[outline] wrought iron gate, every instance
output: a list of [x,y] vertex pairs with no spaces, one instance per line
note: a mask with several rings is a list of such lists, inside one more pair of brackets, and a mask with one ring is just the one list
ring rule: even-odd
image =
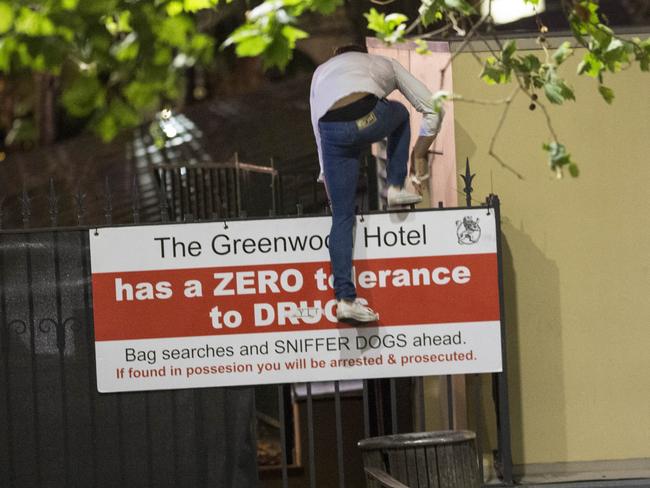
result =
[[[89,226],[85,224],[83,199],[76,198],[77,227],[57,228],[59,199],[51,186],[49,215],[51,228],[30,230],[30,195],[24,194],[21,200],[22,229],[0,231],[0,437],[0,479],[3,487],[151,487],[180,486],[250,488],[258,485],[255,388],[220,388],[136,393],[98,394],[96,388],[88,241]],[[361,486],[364,477],[359,454],[353,446],[360,437],[425,430],[424,378],[366,380],[355,386],[338,382],[327,385],[283,385],[267,387],[266,393],[276,405],[274,417],[268,423],[277,427],[279,464],[258,470],[264,485],[297,486],[293,476],[299,471],[308,486]],[[505,372],[494,377],[499,433],[498,461],[505,484],[512,482]],[[162,221],[185,218],[193,213],[169,211],[169,199],[159,202]],[[131,222],[140,222],[140,192],[134,191]],[[104,206],[104,224],[112,224],[112,206],[110,199]],[[498,212],[498,199],[492,199],[487,204]]]

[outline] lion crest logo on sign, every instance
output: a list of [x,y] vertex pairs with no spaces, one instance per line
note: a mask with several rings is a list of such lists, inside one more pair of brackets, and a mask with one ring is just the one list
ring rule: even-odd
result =
[[480,219],[469,216],[465,216],[462,220],[456,221],[457,231],[458,243],[462,245],[469,245],[477,243],[479,241],[481,234],[481,229],[478,223]]

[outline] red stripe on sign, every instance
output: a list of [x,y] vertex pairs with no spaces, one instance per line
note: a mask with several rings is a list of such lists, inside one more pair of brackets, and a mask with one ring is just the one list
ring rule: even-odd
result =
[[[349,326],[335,322],[335,302],[328,281],[331,267],[328,262],[307,263],[93,274],[93,296],[96,341],[202,336],[210,335],[329,329]],[[379,327],[386,326],[489,321],[499,320],[498,280],[496,254],[423,257],[354,261],[358,296],[366,299],[380,315]]]

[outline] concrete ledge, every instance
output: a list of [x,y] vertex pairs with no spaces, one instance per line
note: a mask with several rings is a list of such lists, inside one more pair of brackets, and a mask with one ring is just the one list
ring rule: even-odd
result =
[[[650,458],[640,458],[636,459],[587,461],[583,462],[548,463],[517,465],[513,466],[513,474],[518,486],[531,487],[585,488],[590,487],[604,488],[615,487],[637,487],[650,488]],[[500,486],[506,486],[493,477],[484,485],[489,487]]]
[[[594,481],[568,482],[566,483],[536,483],[530,484],[525,482],[516,485],[517,487],[528,488],[646,488],[650,487],[650,478],[646,478],[642,479],[618,480]],[[514,485],[494,484],[488,484],[483,488],[510,487]]]

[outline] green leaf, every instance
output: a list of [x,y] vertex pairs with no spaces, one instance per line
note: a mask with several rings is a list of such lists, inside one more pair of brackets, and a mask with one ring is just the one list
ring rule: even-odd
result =
[[562,95],[562,91],[559,85],[552,83],[545,83],[544,86],[544,91],[547,97],[551,103],[556,104],[563,104],[564,98]]
[[553,58],[557,65],[562,64],[567,58],[573,54],[573,50],[569,42],[566,41],[561,44],[553,54]]
[[633,41],[633,50],[635,59],[639,64],[641,71],[650,71],[650,38],[643,40],[636,38]]
[[376,9],[372,8],[368,13],[364,14],[368,22],[368,29],[376,32],[378,37],[385,42],[390,44],[401,41],[403,39],[404,31],[406,27],[405,22],[409,19],[405,15],[398,13],[392,13],[388,15],[377,12]]
[[422,0],[421,4],[418,10],[419,15],[423,26],[425,27],[437,21],[442,20],[443,16],[441,9],[442,5],[440,0]]
[[510,60],[517,49],[516,42],[513,40],[508,40],[505,44],[502,49],[502,62],[506,63]]
[[603,64],[592,52],[586,53],[578,67],[578,74],[586,74],[591,77],[594,78],[598,77],[601,72],[604,68]]
[[525,69],[528,71],[535,72],[540,70],[541,64],[540,60],[534,54],[529,54],[520,59]]
[[131,24],[131,12],[127,10],[128,11],[123,11],[118,14],[118,31],[122,33],[128,33],[133,31]]
[[487,58],[482,71],[479,76],[489,85],[506,83],[508,80],[508,74],[503,66],[494,57],[491,56]]
[[10,68],[11,64],[11,55],[13,51],[15,43],[15,39],[11,38],[6,38],[4,39],[0,38],[0,72],[8,72]]
[[402,24],[408,20],[408,18],[406,15],[399,13],[392,13],[386,16],[386,21],[390,27],[396,26],[395,27],[401,24]]
[[274,66],[278,67],[282,72],[292,57],[292,53],[288,41],[285,37],[280,36],[273,39],[266,49],[263,64],[266,69]]
[[420,39],[416,39],[415,41],[416,47],[416,53],[422,55],[428,55],[432,53],[429,49],[428,45],[424,40]]
[[14,13],[13,9],[11,5],[5,2],[0,2],[0,35],[4,34],[10,30],[13,24],[14,18]]
[[253,57],[261,55],[270,45],[273,41],[267,36],[257,35],[238,41],[236,48],[236,52],[239,57]]
[[136,59],[138,55],[139,51],[140,44],[137,40],[137,35],[133,32],[124,38],[124,40],[118,44],[112,49],[112,53],[117,61],[124,62]]
[[387,36],[383,40],[389,44],[393,44],[398,42],[402,42],[404,39],[404,33],[406,28],[406,24],[403,24],[396,26],[396,28]]
[[65,10],[74,11],[77,7],[79,0],[62,0],[61,3],[63,9]]
[[371,8],[369,12],[365,13],[364,16],[367,20],[367,25],[368,29],[378,32],[384,28],[385,22],[385,14],[380,14],[375,8]]
[[212,50],[214,45],[213,38],[207,35],[203,34],[195,34],[192,38],[190,43],[192,51],[199,53],[206,50]]
[[229,37],[223,42],[221,48],[224,48],[243,41],[249,38],[254,37],[263,36],[263,31],[254,25],[246,24],[239,27],[231,33]]
[[96,133],[100,136],[103,142],[109,142],[114,139],[119,132],[119,127],[114,115],[108,112],[103,114],[96,123],[95,128]]
[[154,51],[154,56],[152,61],[154,65],[161,66],[166,66],[170,64],[172,60],[172,51],[169,47],[161,46],[157,45]]
[[123,101],[117,98],[112,100],[109,106],[109,111],[114,119],[121,128],[129,128],[137,126],[141,122],[141,118],[135,109]]
[[577,75],[581,75],[587,72],[591,69],[591,64],[586,61],[584,59],[578,64],[577,71]]
[[103,106],[105,99],[105,90],[97,78],[88,76],[80,76],[63,92],[62,97],[63,105],[70,114],[76,117],[84,117],[90,114],[97,108]]
[[434,95],[432,100],[434,109],[436,113],[440,113],[442,109],[443,103],[451,98],[451,93],[447,91],[437,91]]
[[44,14],[38,11],[32,10],[26,7],[22,7],[16,20],[15,25],[15,31],[30,36],[49,36],[55,34],[55,27],[52,21]]
[[[577,176],[577,167],[571,159],[571,155],[566,151],[566,147],[562,144],[556,141],[554,141],[548,144],[544,143],[542,147],[548,154],[549,167],[561,178],[562,167],[569,166],[569,171],[572,172],[572,176]],[[572,170],[570,165],[574,165],[574,169]]]
[[575,96],[573,90],[566,84],[564,80],[558,77],[554,67],[549,65],[543,65],[548,68],[543,85],[547,98],[553,103],[560,104],[567,100],[575,100]]
[[184,0],[184,10],[188,12],[194,12],[205,9],[210,9],[217,3],[210,0]]
[[57,76],[60,74],[61,68],[65,61],[68,53],[68,46],[58,38],[39,38],[35,38],[30,41],[31,49],[34,53],[38,53],[35,57],[34,69],[42,71],[46,71]]
[[578,177],[580,173],[578,166],[574,163],[570,163],[568,167],[570,175],[575,178],[576,177]]
[[184,6],[182,2],[180,1],[171,1],[165,6],[167,14],[171,17],[173,17],[183,12]]
[[611,104],[615,98],[613,90],[601,84],[598,88],[599,92],[604,100],[609,104]]
[[471,15],[476,13],[476,10],[467,1],[463,0],[444,0],[444,4],[450,9],[456,10],[466,15]]
[[573,90],[567,86],[563,80],[555,79],[552,81],[545,82],[543,86],[545,94],[549,101],[554,104],[561,104],[567,100],[575,100],[575,96]]
[[561,92],[562,96],[565,100],[571,100],[575,101],[575,95],[573,89],[568,86],[567,86],[565,82],[561,80],[557,82],[560,87]]
[[610,43],[605,51],[602,55],[602,59],[609,71],[616,72],[621,69],[622,64],[629,62],[628,46],[618,39],[613,39]]
[[68,43],[72,44],[74,41],[75,35],[75,31],[72,29],[64,26],[58,25],[57,28],[57,34],[64,40]]
[[640,69],[645,72],[650,71],[650,54],[644,54],[640,55],[637,55],[636,59],[639,61]]
[[601,24],[595,26],[590,26],[586,31],[591,35],[593,43],[593,49],[606,49],[612,41],[612,31]]
[[33,65],[33,58],[30,53],[27,44],[24,42],[20,42],[15,44],[15,53],[17,54],[19,62],[19,66],[22,68],[26,67],[33,68],[32,63]]
[[337,8],[343,4],[343,0],[312,0],[311,3],[310,10],[320,13],[324,15],[328,15],[334,13]]
[[297,28],[290,25],[285,25],[282,29],[282,34],[287,40],[291,49],[295,48],[296,41],[302,39],[309,37],[308,33],[302,30]]
[[170,45],[183,49],[188,45],[188,37],[194,30],[194,25],[190,18],[184,15],[178,15],[178,16],[166,18],[160,26],[159,36],[163,39]]
[[598,10],[598,4],[591,0],[583,0],[581,1],[575,2],[573,11],[571,16],[575,16],[578,21],[585,24],[598,24],[599,20],[597,12]]
[[123,92],[128,102],[136,109],[143,110],[156,108],[159,101],[159,87],[154,83],[139,81],[133,81],[124,88]]

